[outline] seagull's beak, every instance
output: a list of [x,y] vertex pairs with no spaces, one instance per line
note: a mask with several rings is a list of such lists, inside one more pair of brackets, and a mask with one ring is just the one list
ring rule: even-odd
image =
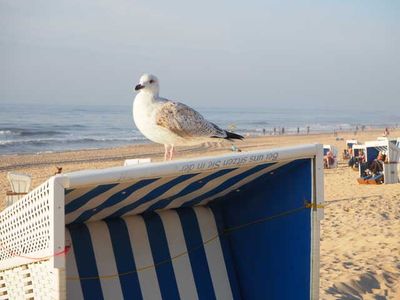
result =
[[141,90],[140,89],[144,88],[144,86],[140,84],[138,84],[137,86],[136,84],[135,91]]

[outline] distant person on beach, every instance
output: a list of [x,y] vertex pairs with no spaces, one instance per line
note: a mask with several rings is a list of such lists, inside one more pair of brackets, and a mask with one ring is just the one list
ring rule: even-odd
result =
[[381,152],[380,151],[376,159],[373,160],[369,166],[370,171],[375,175],[383,171],[383,165],[386,159],[386,155]]
[[389,136],[389,131],[387,127],[386,127],[384,131],[383,136],[385,137]]
[[284,135],[285,131],[285,128],[283,126],[281,130],[282,135]]
[[307,126],[307,134],[311,133],[310,132],[310,126]]
[[274,127],[273,132],[274,135],[276,135],[276,127]]
[[300,132],[300,128],[298,126],[297,128],[297,134],[301,133]]
[[376,158],[371,162],[365,162],[364,164],[366,165],[364,177],[363,175],[362,178],[367,179],[371,177],[376,176],[382,174],[383,170],[383,165],[385,161],[386,163],[386,156],[384,153],[380,152],[379,152]]
[[267,129],[263,128],[263,133],[264,137],[266,134],[266,130]]
[[360,163],[364,163],[366,159],[365,154],[363,150],[360,150],[359,152],[358,159]]

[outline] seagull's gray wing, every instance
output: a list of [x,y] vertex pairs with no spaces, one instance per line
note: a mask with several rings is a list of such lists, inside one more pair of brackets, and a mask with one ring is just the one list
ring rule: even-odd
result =
[[198,112],[186,105],[178,102],[167,101],[161,105],[156,114],[156,125],[166,128],[177,135],[183,138],[205,138],[207,137],[224,138],[228,137],[225,131],[216,125],[208,121]]

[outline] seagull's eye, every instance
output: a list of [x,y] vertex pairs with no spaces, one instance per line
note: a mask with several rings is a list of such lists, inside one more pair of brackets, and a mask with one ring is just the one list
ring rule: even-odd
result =
[[154,83],[154,80],[150,80],[149,82],[150,84]]

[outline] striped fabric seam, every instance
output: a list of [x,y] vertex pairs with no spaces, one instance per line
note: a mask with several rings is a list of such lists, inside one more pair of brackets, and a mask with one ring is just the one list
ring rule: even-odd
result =
[[115,184],[111,184],[101,185],[97,186],[88,192],[81,196],[73,200],[65,206],[65,214],[71,213],[72,212],[78,209],[84,205],[92,199],[92,198],[97,196],[101,194],[118,185],[118,183],[113,183]]
[[235,190],[244,188],[254,180],[260,177],[265,176],[269,173],[289,163],[290,162],[278,162],[280,163],[276,163],[272,164],[266,168],[252,174],[251,175],[246,177],[232,185],[231,185],[229,189],[223,190],[220,192],[215,194],[210,197],[205,199],[198,203],[196,204],[199,205],[206,205],[210,202],[216,199],[223,197],[228,194]]
[[237,169],[238,168],[234,168],[230,169],[224,169],[217,172],[211,174],[201,179],[190,184],[181,191],[175,195],[166,199],[159,200],[159,201],[147,208],[145,212],[153,211],[157,209],[162,209],[168,206],[171,202],[180,197],[182,197],[191,193],[194,191],[204,187],[205,185],[211,181],[231,172]]
[[122,201],[138,190],[160,179],[161,178],[153,178],[151,179],[147,179],[139,181],[128,187],[114,194],[108,198],[96,207],[82,212],[80,216],[73,221],[75,223],[79,223],[84,222],[88,220],[93,216],[101,211],[118,203]]
[[181,207],[187,207],[194,206],[199,203],[208,198],[222,191],[222,190],[229,189],[230,186],[232,186],[239,181],[244,179],[249,176],[270,166],[274,164],[268,163],[268,164],[258,165],[255,167],[241,173],[228,179],[222,183],[212,190],[196,198],[186,202],[181,205]]
[[199,174],[200,173],[194,173],[192,174],[186,174],[173,179],[165,184],[158,187],[151,191],[147,194],[133,203],[131,203],[121,208],[107,217],[108,218],[120,217],[121,216],[143,204],[152,200],[167,192],[169,189],[173,187],[177,184],[185,181]]

